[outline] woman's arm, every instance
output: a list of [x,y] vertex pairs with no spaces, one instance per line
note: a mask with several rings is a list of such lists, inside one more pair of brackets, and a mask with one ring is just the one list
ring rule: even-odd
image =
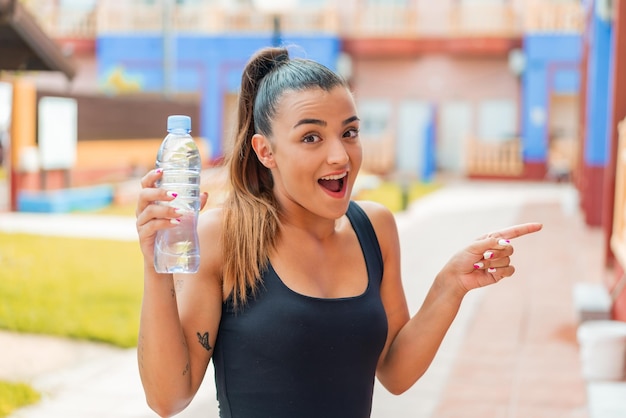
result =
[[211,356],[221,315],[222,295],[219,262],[220,257],[219,236],[221,225],[218,211],[209,211],[200,216],[198,228],[200,240],[201,261],[198,273],[177,275],[156,273],[153,265],[154,239],[157,230],[173,225],[169,220],[178,217],[173,208],[152,203],[161,200],[172,200],[165,191],[152,187],[159,174],[151,171],[142,181],[143,189],[139,200],[137,214],[137,227],[144,259],[144,289],[137,354],[140,374],[148,405],[162,417],[175,415],[187,406],[199,388]]
[[[384,264],[384,274],[381,287],[381,296],[387,315],[389,329],[387,341],[381,355],[377,369],[377,375],[382,384],[392,393],[399,394],[410,388],[425,372],[434,358],[444,337],[457,314],[464,296],[469,290],[491,284],[514,273],[514,267],[510,265],[510,256],[513,252],[513,247],[502,239],[509,240],[541,229],[541,224],[530,224],[520,225],[490,234],[477,240],[466,248],[454,255],[437,275],[421,307],[414,316],[410,318],[401,278],[400,244],[394,217],[385,207],[369,202],[361,203],[373,223],[381,248]],[[497,269],[493,272],[487,270],[489,267]]]

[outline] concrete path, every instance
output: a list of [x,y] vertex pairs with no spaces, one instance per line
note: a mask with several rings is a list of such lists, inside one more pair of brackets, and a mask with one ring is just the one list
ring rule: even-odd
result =
[[[424,198],[397,217],[401,240],[405,289],[412,314],[418,309],[436,273],[452,254],[480,235],[518,222],[528,205],[546,205],[558,211],[566,221],[580,224],[576,191],[569,185],[555,184],[484,182],[461,182],[447,187]],[[43,402],[16,412],[11,418],[156,417],[146,406],[136,368],[135,349],[121,350],[105,346],[74,342],[45,337],[0,333],[0,378],[28,381],[44,394]],[[450,391],[459,377],[458,365],[463,363],[463,351],[476,329],[476,314],[491,302],[490,287],[469,293],[429,372],[411,389],[400,397],[390,395],[377,384],[372,416],[376,418],[509,417],[528,418],[510,409],[501,415],[453,415],[442,406],[458,404],[459,399],[451,398]],[[43,215],[2,213],[0,217],[0,230],[101,237],[135,240],[134,220],[127,218],[94,218],[87,215]],[[217,418],[217,409],[211,369],[197,397],[181,417]],[[572,412],[571,417],[612,418],[612,415],[587,414],[586,404],[594,405],[594,390],[589,390],[590,399],[577,399],[580,408]],[[579,367],[576,359],[569,355],[569,366],[574,374]],[[523,280],[524,269],[520,266],[518,280]],[[521,252],[525,238],[521,237],[519,247]],[[497,286],[506,292],[506,282]],[[540,414],[535,416],[558,417],[554,415]],[[507,318],[504,314],[502,319],[506,324]]]

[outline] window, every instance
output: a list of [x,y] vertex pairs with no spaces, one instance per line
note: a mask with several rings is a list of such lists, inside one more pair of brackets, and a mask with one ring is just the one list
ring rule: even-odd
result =
[[516,137],[517,117],[517,107],[514,100],[502,99],[500,100],[488,100],[482,101],[479,105],[478,136],[479,140],[495,142],[504,141]]
[[360,135],[365,140],[369,139],[374,140],[382,138],[382,136],[386,134],[389,129],[389,122],[391,115],[392,106],[388,101],[378,100],[366,100],[360,102],[358,106],[359,110],[360,124]]

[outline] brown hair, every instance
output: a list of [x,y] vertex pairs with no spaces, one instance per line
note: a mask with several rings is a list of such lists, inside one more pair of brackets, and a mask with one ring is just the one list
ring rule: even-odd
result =
[[254,294],[262,273],[268,266],[270,252],[278,239],[280,209],[273,193],[273,180],[270,170],[261,164],[252,147],[251,139],[256,132],[268,137],[272,136],[272,122],[280,99],[285,91],[298,91],[313,88],[321,88],[328,91],[337,86],[348,86],[342,78],[321,64],[305,59],[290,59],[287,48],[266,48],[259,51],[250,59],[243,72],[239,98],[236,131],[234,143],[228,163],[231,186],[231,191],[224,204],[224,218],[223,239],[224,259],[223,282],[224,289],[232,298],[235,307],[245,303],[249,294]]

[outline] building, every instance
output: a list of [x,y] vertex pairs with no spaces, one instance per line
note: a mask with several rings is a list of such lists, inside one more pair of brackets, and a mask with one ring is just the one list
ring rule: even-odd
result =
[[[37,0],[24,1],[50,33],[80,60],[81,69],[68,91],[77,92],[139,93],[197,97],[200,102],[200,136],[206,140],[213,159],[222,155],[232,118],[240,72],[249,55],[258,48],[278,41],[297,46],[293,51],[320,61],[348,76],[354,88],[363,122],[362,136],[366,147],[366,168],[379,173],[398,172],[428,180],[435,170],[478,177],[544,178],[550,172],[550,142],[567,143],[557,149],[566,151],[564,174],[569,174],[578,127],[572,123],[577,107],[583,9],[578,1],[482,0],[400,1],[348,0],[341,3],[327,0],[305,0],[282,3],[280,10],[266,10],[259,1],[178,0],[174,3],[139,0],[124,2],[105,0],[81,2],[63,0],[53,3]],[[66,83],[48,79],[48,84],[68,89]]]

